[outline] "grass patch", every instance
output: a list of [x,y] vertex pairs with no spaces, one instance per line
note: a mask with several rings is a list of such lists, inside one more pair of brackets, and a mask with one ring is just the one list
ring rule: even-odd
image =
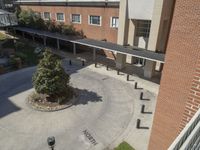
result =
[[123,142],[116,148],[113,150],[135,150],[135,149],[131,147],[128,143],[124,141],[125,142]]
[[0,32],[0,41],[2,41],[9,38],[8,36]]

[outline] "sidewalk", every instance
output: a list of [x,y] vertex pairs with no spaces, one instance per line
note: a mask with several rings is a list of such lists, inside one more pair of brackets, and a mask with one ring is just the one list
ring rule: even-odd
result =
[[[127,83],[128,84],[132,84],[134,88],[136,82],[138,83],[138,87],[143,89],[138,90],[138,95],[141,91],[144,93],[144,97],[149,98],[150,98],[150,101],[141,101],[138,97],[138,100],[133,103],[134,107],[133,117],[130,121],[128,126],[122,134],[110,144],[107,148],[111,150],[117,146],[117,145],[123,141],[126,141],[131,145],[137,150],[147,150],[150,136],[153,119],[153,115],[155,110],[157,96],[159,88],[159,84],[143,79],[135,75],[131,75],[129,81],[126,81],[127,77],[128,76],[124,73],[120,72],[120,75],[118,75],[116,70],[108,68],[110,69],[106,70],[106,65],[98,64],[97,64],[96,68],[90,57],[88,58],[91,54],[85,53],[76,55],[76,57],[69,53],[62,52],[56,51],[56,53],[65,57],[65,63],[69,61],[70,60],[72,61],[72,65],[73,67],[73,63],[81,67],[79,68],[81,69],[84,67],[84,69],[88,69],[98,73],[112,77]],[[148,129],[137,129],[136,126],[137,119],[141,119],[141,126],[145,126],[150,128]],[[145,111],[151,113],[142,114],[141,111],[141,106],[145,104]],[[81,62],[82,60],[86,61],[84,66],[81,66]],[[100,55],[98,58],[103,59]],[[136,97],[138,96],[137,94]]]
[[[115,65],[114,60],[110,60],[106,58],[103,56],[97,55],[96,62],[98,62],[96,68],[94,62],[92,59],[92,53],[80,53],[75,56],[71,53],[66,52],[59,50],[54,50],[53,52],[58,55],[63,57],[67,60],[71,60],[73,62],[77,64],[82,65],[82,61],[84,61],[85,67],[89,68],[94,71],[99,73],[107,75],[118,79],[124,81],[126,81],[127,77],[127,74],[130,74],[128,83],[130,83],[134,85],[136,81],[138,84],[138,86],[142,86],[145,89],[153,93],[157,94],[159,90],[159,86],[158,81],[159,83],[159,79],[158,77],[154,77],[151,82],[151,80],[148,80],[140,77],[143,75],[143,68],[138,67],[128,64],[127,63],[126,68],[121,71],[120,70],[120,75],[117,75],[117,70],[115,69]],[[108,70],[106,70],[106,65],[110,66],[109,67]]]

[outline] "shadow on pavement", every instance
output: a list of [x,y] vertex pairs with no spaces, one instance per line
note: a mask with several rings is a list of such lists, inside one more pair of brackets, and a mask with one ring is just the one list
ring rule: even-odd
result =
[[9,114],[20,110],[20,108],[18,107],[9,100],[10,99],[5,99],[4,101],[0,103],[1,107],[0,105],[0,118],[5,117],[6,115],[10,115]]
[[102,97],[100,96],[96,93],[92,91],[89,91],[85,89],[80,89],[76,88],[74,89],[77,94],[77,100],[74,105],[82,105],[80,104],[84,105],[88,104],[90,102],[102,102]]
[[30,67],[32,68],[27,68],[17,71],[5,74],[0,76],[0,118],[4,117],[8,115],[17,111],[21,110],[21,108],[15,105],[10,99],[10,97],[11,97],[18,94],[28,90],[32,88],[32,75],[35,70],[35,67]]

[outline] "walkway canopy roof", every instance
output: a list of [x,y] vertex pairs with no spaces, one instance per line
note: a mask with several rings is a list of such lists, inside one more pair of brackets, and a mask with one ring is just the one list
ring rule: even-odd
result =
[[33,34],[44,37],[48,37],[61,40],[70,42],[74,43],[91,47],[99,49],[102,49],[110,51],[119,53],[133,56],[139,58],[150,60],[152,61],[164,63],[164,59],[165,55],[161,53],[158,53],[151,51],[139,48],[133,47],[133,48],[120,45],[114,43],[96,40],[85,38],[81,38],[77,36],[68,36],[57,33],[53,33],[51,32],[38,30],[29,28],[20,27],[16,27],[13,29],[20,31],[28,33]]

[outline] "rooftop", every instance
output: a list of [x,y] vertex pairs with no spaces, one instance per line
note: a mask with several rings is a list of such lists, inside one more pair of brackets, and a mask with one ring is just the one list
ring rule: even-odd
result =
[[81,38],[76,36],[68,36],[57,33],[53,33],[51,32],[38,30],[29,28],[21,27],[15,27],[15,29],[20,31],[28,33],[33,34],[40,36],[44,36],[52,38],[70,42],[87,46],[99,49],[102,49],[110,51],[117,52],[123,54],[134,56],[140,58],[158,62],[164,63],[164,60],[165,54],[161,53],[158,53],[151,51],[139,48],[133,47],[128,47],[113,43],[97,40],[85,38]]

